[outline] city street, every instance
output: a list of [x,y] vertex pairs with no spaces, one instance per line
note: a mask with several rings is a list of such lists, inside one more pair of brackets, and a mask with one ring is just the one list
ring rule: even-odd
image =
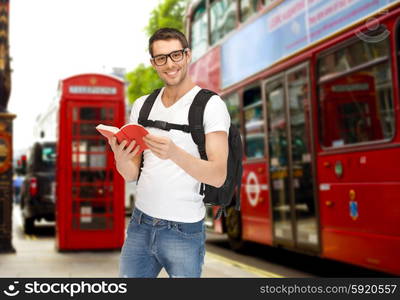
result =
[[[253,243],[249,243],[243,252],[238,253],[231,250],[226,236],[218,234],[207,232],[206,254],[202,277],[249,278],[253,277],[276,278],[285,277],[289,278],[322,277],[386,277],[390,275],[330,260],[326,260],[281,249],[277,249]],[[108,251],[76,251],[60,252],[55,248],[54,223],[40,221],[36,226],[34,234],[28,235],[23,232],[20,212],[18,204],[13,206],[13,245],[16,250],[15,254],[0,254],[0,277],[84,277],[91,278],[118,277],[118,267],[120,250]],[[158,277],[169,277],[163,269]],[[126,216],[126,224],[129,220],[129,216]]]
[[[118,277],[119,250],[111,251],[88,251],[58,252],[55,247],[54,230],[54,223],[49,223],[41,222],[36,224],[35,233],[32,235],[27,235],[23,233],[19,206],[14,205],[13,212],[13,245],[16,250],[15,254],[0,254],[0,277],[87,277],[91,278],[104,277]],[[228,259],[224,259],[217,255],[207,252],[205,258],[205,264],[203,270],[203,277],[276,277],[279,275],[273,273],[263,272],[255,268],[247,267],[243,264],[235,263]],[[158,277],[168,277],[166,272],[163,270]]]

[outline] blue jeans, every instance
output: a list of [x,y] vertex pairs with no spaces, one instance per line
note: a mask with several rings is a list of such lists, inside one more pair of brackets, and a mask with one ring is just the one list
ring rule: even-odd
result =
[[200,277],[205,253],[205,231],[204,220],[193,223],[188,223],[176,222],[153,218],[135,208],[133,211],[127,231],[127,235],[121,252],[120,263],[120,277],[141,277],[156,278],[163,266],[170,277]]

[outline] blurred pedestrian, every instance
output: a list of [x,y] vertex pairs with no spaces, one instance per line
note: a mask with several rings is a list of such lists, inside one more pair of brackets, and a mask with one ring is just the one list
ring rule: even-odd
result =
[[16,174],[15,176],[14,174],[13,185],[14,203],[19,204],[20,202],[20,197],[21,189],[24,177],[18,174]]

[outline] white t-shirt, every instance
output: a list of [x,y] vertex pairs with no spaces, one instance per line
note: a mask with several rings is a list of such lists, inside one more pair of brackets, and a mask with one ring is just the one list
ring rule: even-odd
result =
[[[143,152],[144,158],[144,163],[137,187],[135,204],[138,209],[153,217],[173,221],[190,223],[199,221],[205,217],[205,207],[203,203],[203,196],[199,192],[201,183],[187,173],[170,159],[161,160],[148,149]],[[161,96],[165,88],[163,88],[155,101],[148,118],[150,120],[160,120],[177,124],[188,124],[188,115],[190,106],[197,93],[201,90],[200,86],[195,86],[170,107],[165,107],[161,100]],[[203,123],[205,134],[216,131],[224,131],[229,133],[230,117],[224,101],[218,96],[213,96],[207,103],[204,114]],[[157,128],[147,127],[148,132],[157,136],[167,136],[178,146],[195,157],[200,158],[197,146],[192,139],[191,134],[178,130],[165,131]],[[130,116],[130,123],[138,124],[139,111],[148,95],[144,95],[135,101]]]

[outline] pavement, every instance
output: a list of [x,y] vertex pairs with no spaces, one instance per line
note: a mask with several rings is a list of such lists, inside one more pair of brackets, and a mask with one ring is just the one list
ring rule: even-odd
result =
[[[49,232],[50,227],[50,234],[45,234],[27,235],[23,233],[22,226],[22,222],[18,206],[14,206],[13,213],[13,245],[17,253],[4,254],[0,254],[0,277],[8,277],[15,278],[20,277],[41,278],[45,277],[50,278],[64,277],[77,278],[103,278],[118,277],[118,271],[120,250],[108,251],[87,251],[65,252],[58,252],[55,247],[54,230],[50,224],[38,224],[39,230],[46,229],[41,232]],[[252,267],[246,265],[207,251],[205,256],[202,277],[207,278],[248,278],[271,277],[279,277],[275,274],[271,273]],[[163,269],[159,275],[160,278],[169,277]]]

